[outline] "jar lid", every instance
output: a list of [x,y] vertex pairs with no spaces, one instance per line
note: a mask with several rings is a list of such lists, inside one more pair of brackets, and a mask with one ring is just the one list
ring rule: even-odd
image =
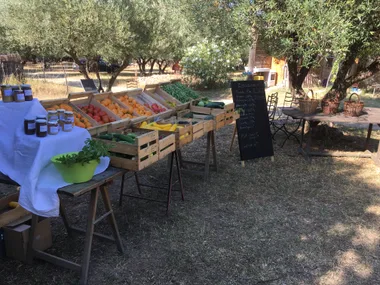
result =
[[57,112],[65,112],[65,109],[57,109]]
[[11,85],[3,84],[2,83],[1,88],[11,88]]
[[47,123],[47,121],[43,119],[38,119],[37,118],[36,123]]
[[19,86],[17,85],[12,85],[11,88],[15,90],[19,90]]
[[72,115],[74,113],[71,111],[65,111],[65,115],[66,114]]
[[49,109],[48,114],[55,114],[58,112],[55,110],[50,110]]
[[56,120],[52,120],[48,121],[48,124],[58,124],[58,121]]
[[21,88],[31,88],[31,85],[29,84],[21,84]]
[[35,121],[35,118],[30,116],[28,116],[24,118],[24,120],[29,121]]

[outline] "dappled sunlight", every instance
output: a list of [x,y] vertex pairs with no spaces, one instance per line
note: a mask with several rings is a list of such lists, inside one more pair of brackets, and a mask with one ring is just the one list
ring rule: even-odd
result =
[[339,222],[338,223],[334,225],[331,229],[328,230],[328,235],[339,236],[343,236],[347,235],[351,231],[351,227],[348,226]]
[[367,213],[375,215],[380,216],[380,205],[372,205],[368,207],[367,208],[365,211]]
[[375,251],[379,243],[380,239],[380,231],[374,229],[368,228],[366,228],[362,226],[358,226],[356,230],[356,234],[353,238],[352,240],[352,244],[356,246],[363,246],[369,250],[374,251]]
[[370,265],[365,263],[357,252],[352,249],[350,249],[339,256],[337,260],[337,264],[336,268],[329,271],[320,278],[318,284],[323,285],[339,285],[348,284],[344,281],[346,281],[346,276],[352,273],[358,277],[365,279],[369,278],[373,272],[373,267]]

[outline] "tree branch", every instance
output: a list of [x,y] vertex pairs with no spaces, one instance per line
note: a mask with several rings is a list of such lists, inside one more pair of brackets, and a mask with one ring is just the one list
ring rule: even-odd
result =
[[365,68],[360,70],[356,74],[351,76],[346,79],[348,85],[350,86],[355,83],[358,83],[372,76],[378,72],[380,71],[380,56],[378,56],[372,63]]

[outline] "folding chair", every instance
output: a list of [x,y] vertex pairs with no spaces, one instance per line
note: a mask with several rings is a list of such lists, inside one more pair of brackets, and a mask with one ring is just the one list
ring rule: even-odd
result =
[[[275,128],[271,126],[275,123],[273,123],[276,118],[277,109],[278,99],[278,93],[276,92],[277,93],[272,93],[272,94],[268,96],[267,102],[267,106],[269,122],[271,128]],[[274,139],[274,137],[272,134],[272,139]]]
[[[281,108],[277,108],[275,115],[277,115],[273,119],[271,123],[272,129],[274,130],[272,134],[272,139],[275,139],[275,135],[280,131],[285,134],[286,137],[280,146],[283,147],[287,140],[293,137],[300,143],[299,139],[296,135],[296,133],[301,126],[302,120],[294,119],[289,116],[285,115],[281,112]],[[297,98],[290,93],[286,91],[284,100],[283,107],[296,107],[298,103]]]

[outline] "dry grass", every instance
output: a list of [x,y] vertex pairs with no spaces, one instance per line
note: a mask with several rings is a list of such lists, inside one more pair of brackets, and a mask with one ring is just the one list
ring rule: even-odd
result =
[[[118,255],[115,245],[95,239],[92,253],[89,284],[269,284],[273,285],[294,284],[321,285],[380,284],[379,238],[380,234],[380,172],[370,159],[340,158],[315,158],[310,165],[296,153],[297,145],[294,141],[288,141],[283,149],[275,145],[275,162],[268,159],[259,159],[247,162],[245,168],[241,168],[237,144],[231,153],[228,149],[233,129],[231,125],[217,133],[218,173],[211,173],[210,181],[204,183],[200,177],[184,175],[185,202],[180,201],[177,191],[174,196],[171,216],[166,217],[163,205],[137,200],[126,200],[122,207],[117,206],[119,181],[113,184],[110,191],[115,213],[126,250],[125,256]],[[79,274],[39,261],[31,266],[8,260],[1,263],[0,274],[3,279],[2,284],[77,284]],[[53,219],[53,235],[54,245],[50,252],[79,262],[84,238],[67,239],[61,219]],[[74,224],[84,226],[88,196],[76,199],[63,199],[68,204],[69,217]],[[142,172],[141,179],[157,184],[166,182],[166,162],[162,161]],[[205,143],[203,138],[184,148],[183,155],[187,158],[202,160]],[[131,191],[136,191],[133,180],[129,180],[126,187]],[[110,230],[102,224],[96,227],[98,231]],[[144,192],[156,196],[156,191],[146,190]],[[372,148],[376,148],[377,141],[373,141]],[[380,133],[374,132],[375,137],[379,139]]]

